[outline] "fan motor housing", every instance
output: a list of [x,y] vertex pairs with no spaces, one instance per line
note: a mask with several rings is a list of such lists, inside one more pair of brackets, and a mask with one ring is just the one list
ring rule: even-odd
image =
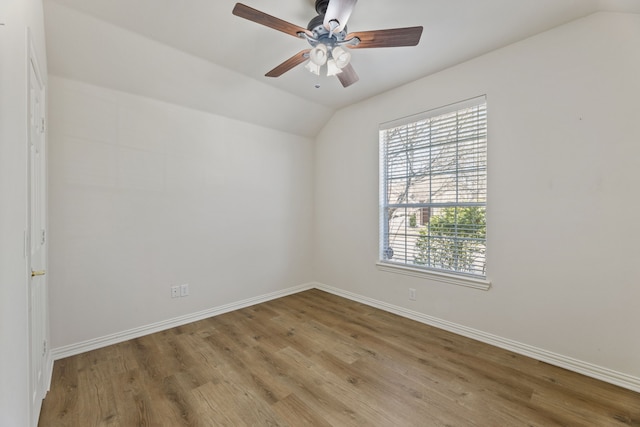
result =
[[[310,44],[315,47],[318,43],[322,43],[328,46],[333,46],[335,42],[344,40],[347,34],[347,27],[345,26],[343,30],[335,33],[331,36],[329,30],[324,25],[324,14],[320,14],[311,19],[307,27],[308,30],[312,32],[315,39],[315,41],[308,40]],[[320,0],[315,4],[319,4]]]
[[319,15],[324,15],[326,12],[329,2],[329,0],[316,0],[315,4],[315,8],[316,10]]

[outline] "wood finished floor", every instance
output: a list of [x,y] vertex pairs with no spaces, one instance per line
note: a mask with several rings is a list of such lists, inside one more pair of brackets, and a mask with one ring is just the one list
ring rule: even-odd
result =
[[39,427],[67,426],[366,426],[640,426],[640,394],[633,392],[317,290],[310,290],[172,329],[56,361],[51,389],[44,400]]

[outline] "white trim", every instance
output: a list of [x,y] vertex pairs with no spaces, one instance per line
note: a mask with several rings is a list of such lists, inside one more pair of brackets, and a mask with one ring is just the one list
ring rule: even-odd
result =
[[377,308],[432,326],[492,345],[587,376],[628,389],[640,393],[640,378],[619,372],[587,362],[579,360],[529,345],[461,325],[407,309],[336,288],[320,283],[313,283],[315,288],[358,302]]
[[51,350],[47,351],[46,373],[46,386],[45,391],[46,389],[45,398],[48,391],[50,391],[53,373],[54,361]]
[[405,265],[388,263],[380,261],[375,264],[379,270],[392,273],[396,273],[425,279],[428,279],[444,283],[458,285],[486,291],[490,289],[491,286],[491,282],[485,279],[449,274],[442,272],[411,267]]
[[53,360],[57,360],[107,346],[186,324],[247,307],[271,300],[308,290],[313,288],[315,284],[305,284],[270,293],[265,295],[250,298],[220,306],[139,327],[73,344],[57,348],[52,349],[51,354]]

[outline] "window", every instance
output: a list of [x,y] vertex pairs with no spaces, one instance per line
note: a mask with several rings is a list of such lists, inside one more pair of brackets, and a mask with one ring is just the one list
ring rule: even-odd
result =
[[486,276],[486,223],[485,219],[487,176],[487,119],[486,100],[484,96],[381,125],[379,134],[380,140],[380,266],[407,268],[414,272],[437,272],[482,282]]

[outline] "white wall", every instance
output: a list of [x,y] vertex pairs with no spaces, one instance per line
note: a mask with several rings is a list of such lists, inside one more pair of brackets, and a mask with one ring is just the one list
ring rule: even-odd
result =
[[0,5],[0,26],[0,426],[29,426],[29,403],[28,380],[29,376],[28,331],[27,267],[24,255],[24,232],[26,225],[27,183],[26,179],[27,151],[27,45],[26,34],[29,27],[42,73],[46,79],[46,63],[42,6],[40,0],[3,0]]
[[[50,261],[52,346],[59,348],[296,286],[310,281],[313,186],[313,144],[309,139],[146,98],[50,75]],[[189,283],[191,295],[184,298],[170,299],[170,286]]]
[[[640,320],[640,274],[637,266],[640,255],[638,209],[640,138],[639,116],[640,81],[640,15],[599,13],[557,28],[350,107],[336,113],[317,139],[316,166],[315,280],[366,298],[403,308],[632,376],[640,385],[640,334],[636,333]],[[488,276],[494,286],[487,292],[377,270],[378,226],[378,124],[487,93],[489,129]],[[418,301],[408,301],[408,287],[417,288]]]
[[[47,49],[51,54],[49,69],[52,74],[153,98],[227,117],[313,138],[334,111],[330,108],[322,106],[308,99],[299,97],[184,52],[51,1],[46,1],[45,5],[47,42]],[[211,43],[225,43],[220,39]],[[247,53],[235,52],[240,55]]]

